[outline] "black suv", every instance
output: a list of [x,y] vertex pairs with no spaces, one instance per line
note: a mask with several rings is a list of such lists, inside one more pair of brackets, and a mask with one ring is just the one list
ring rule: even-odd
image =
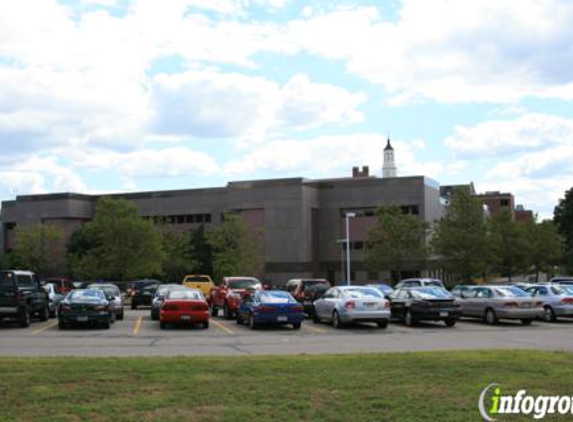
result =
[[0,271],[0,320],[6,317],[16,318],[21,327],[27,327],[31,324],[31,316],[36,315],[43,321],[48,320],[50,314],[48,295],[35,274],[28,271]]
[[147,280],[141,280],[135,281],[133,285],[133,289],[131,293],[131,309],[137,309],[139,305],[151,306],[152,301],[158,286],[161,284],[158,280]]

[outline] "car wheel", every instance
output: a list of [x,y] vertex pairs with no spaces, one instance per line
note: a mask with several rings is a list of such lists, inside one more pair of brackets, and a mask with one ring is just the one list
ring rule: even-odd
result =
[[406,326],[411,327],[415,325],[415,321],[413,317],[412,313],[409,309],[408,311],[407,309],[405,317],[405,322]]
[[159,318],[157,314],[157,313],[152,311],[150,317],[151,315],[151,319],[154,320],[158,320]]
[[58,322],[58,327],[61,331],[61,329],[65,329],[66,327],[66,325],[63,320],[59,319]]
[[333,312],[332,319],[332,324],[333,328],[339,329],[342,328],[342,323],[341,323],[339,315],[337,311],[336,310]]
[[550,306],[546,306],[544,309],[544,320],[547,322],[554,322],[556,319],[555,313],[553,310]]
[[51,318],[55,318],[57,316],[56,313],[56,309],[57,309],[55,306],[53,310],[50,310],[49,317]]
[[208,329],[209,327],[209,321],[206,321],[202,323],[202,326],[204,329]]
[[380,320],[378,321],[377,322],[377,326],[382,329],[387,328],[388,324],[388,320]]
[[257,324],[256,323],[253,315],[251,314],[249,314],[248,320],[248,324],[251,329],[255,329],[257,328]]
[[160,329],[165,329],[167,326],[168,325],[164,322],[160,322]]
[[49,308],[50,307],[46,306],[42,308],[39,313],[39,319],[42,321],[46,321],[49,319],[50,313]]
[[448,319],[444,321],[446,326],[448,327],[452,327],[455,326],[456,322],[456,320],[454,319]]
[[498,319],[496,314],[494,310],[492,309],[487,309],[485,315],[485,319],[486,323],[490,325],[494,325],[498,323]]
[[18,318],[18,320],[20,327],[25,328],[29,327],[31,323],[31,318],[30,313],[27,307],[26,307],[23,312],[21,312]]
[[137,305],[134,303],[131,304],[131,309],[134,310],[136,310],[137,309]]
[[301,322],[296,322],[298,323],[293,323],[292,325],[295,330],[297,330],[301,328]]
[[237,312],[236,322],[238,325],[242,325],[243,324],[243,320],[240,314],[238,313]]
[[215,317],[216,316],[218,315],[218,307],[217,309],[213,303],[211,306],[211,316]]
[[523,325],[527,326],[531,325],[532,321],[532,319],[522,319],[521,321]]
[[320,323],[321,321],[316,311],[316,309],[313,309],[312,314],[312,319],[314,323]]
[[103,328],[107,330],[108,329],[110,329],[111,323],[109,319],[103,323]]
[[124,318],[124,312],[122,309],[122,311],[119,315],[118,313],[117,320],[123,320]]

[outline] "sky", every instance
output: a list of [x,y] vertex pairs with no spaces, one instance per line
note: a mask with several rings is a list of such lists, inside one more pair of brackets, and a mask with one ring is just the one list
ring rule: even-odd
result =
[[444,185],[474,182],[477,191],[512,191],[518,204],[550,218],[556,203],[573,184],[573,2],[566,0],[387,0],[372,1],[224,0],[4,0],[0,9],[0,200],[8,200],[23,194],[56,192],[105,193],[224,186],[228,181],[292,177],[322,178],[350,176],[352,166],[369,165],[373,174],[380,175],[387,136],[392,137],[399,175],[426,175]]

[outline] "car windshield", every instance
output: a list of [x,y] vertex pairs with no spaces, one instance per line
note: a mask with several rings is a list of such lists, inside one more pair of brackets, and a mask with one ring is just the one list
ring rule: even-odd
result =
[[203,299],[203,295],[199,291],[193,290],[173,290],[168,292],[167,298],[170,299],[174,299],[195,300],[199,300]]
[[511,286],[512,287],[498,287],[493,289],[498,296],[505,297],[529,297],[529,294],[524,291],[520,288]]
[[157,287],[159,284],[159,282],[151,280],[146,280],[148,281],[136,281],[134,284],[134,288],[138,290],[148,289],[152,289]]
[[392,292],[393,290],[394,289],[390,286],[385,284],[381,284],[377,285],[374,285],[368,286],[374,288],[383,292]]
[[260,283],[258,280],[250,279],[236,279],[238,280],[233,280],[228,282],[227,284],[229,289],[254,289],[260,287]]
[[103,298],[103,293],[99,290],[90,289],[86,290],[76,290],[70,293],[68,298],[72,301],[79,302],[100,302]]
[[189,277],[186,277],[185,280],[186,283],[210,283],[210,279],[208,277],[204,276],[193,276]]
[[14,283],[13,274],[9,272],[0,272],[0,286],[13,286]]
[[379,299],[383,297],[379,291],[375,289],[371,288],[348,288],[342,290],[345,296],[345,297],[353,299],[372,298]]
[[91,289],[103,291],[107,298],[113,296],[118,297],[120,296],[120,292],[118,287],[112,286],[107,286],[91,285],[87,287],[89,288],[87,289]]
[[167,286],[159,286],[157,290],[156,295],[161,296],[165,296],[170,291],[181,290],[186,289],[186,287],[177,285],[169,285]]
[[269,291],[265,292],[262,292],[259,297],[261,303],[289,303],[296,302],[289,293],[280,291]]
[[430,287],[432,288],[420,288],[412,289],[411,292],[412,296],[417,299],[451,299],[452,295],[449,292],[442,288]]

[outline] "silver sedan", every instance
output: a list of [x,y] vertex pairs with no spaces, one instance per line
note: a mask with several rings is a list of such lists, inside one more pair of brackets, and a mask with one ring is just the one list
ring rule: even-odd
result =
[[481,286],[470,288],[462,293],[461,298],[457,298],[456,302],[460,304],[461,308],[462,316],[469,317],[482,318],[489,324],[495,324],[501,319],[513,319],[521,320],[524,325],[529,325],[534,319],[543,316],[543,311],[542,302],[533,298],[524,291],[514,286]]
[[528,293],[534,298],[542,301],[544,310],[543,319],[549,322],[553,322],[559,317],[573,317],[573,286],[559,285],[540,285],[530,287],[525,291]]
[[315,322],[326,321],[331,322],[334,328],[340,328],[344,325],[353,322],[375,322],[381,328],[387,327],[390,316],[390,307],[389,303],[377,289],[360,286],[338,286],[330,289],[320,298],[314,302],[314,308],[313,319]]

